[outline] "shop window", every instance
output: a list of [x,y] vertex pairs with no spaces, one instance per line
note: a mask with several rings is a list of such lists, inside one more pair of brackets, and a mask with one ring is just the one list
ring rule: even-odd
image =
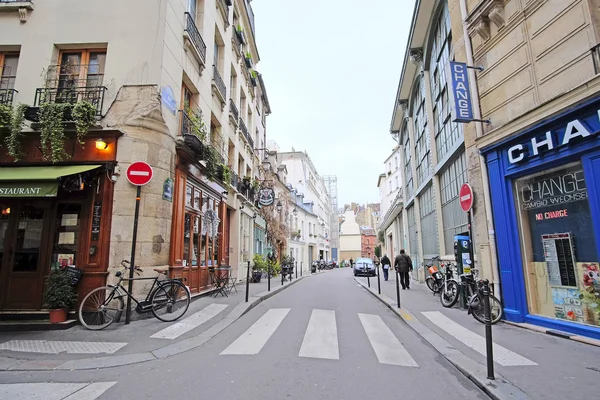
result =
[[555,318],[593,325],[600,325],[600,298],[597,294],[600,290],[600,270],[584,172],[581,163],[574,163],[545,171],[516,180],[514,184],[517,213],[521,238],[523,263],[529,309],[530,313]]
[[57,263],[61,266],[65,266],[76,265],[77,259],[77,252],[79,241],[79,234],[81,222],[81,204],[59,204],[57,210],[55,227],[56,231],[54,240],[53,255],[53,262]]

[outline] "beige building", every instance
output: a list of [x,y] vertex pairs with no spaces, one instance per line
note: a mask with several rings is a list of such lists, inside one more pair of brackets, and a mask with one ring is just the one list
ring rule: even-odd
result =
[[357,221],[357,216],[356,209],[346,207],[340,224],[340,260],[344,260],[348,261],[351,257],[354,261],[361,256],[362,247],[361,238],[361,226]]
[[[152,267],[169,268],[171,276],[184,276],[193,293],[205,291],[210,285],[208,267],[224,264],[233,266],[233,276],[245,277],[241,269],[252,256],[254,203],[262,159],[266,141],[266,119],[270,108],[263,78],[255,69],[260,59],[254,33],[254,15],[248,0],[170,0],[150,3],[144,0],[92,0],[84,2],[57,0],[49,2],[0,2],[0,105],[26,104],[24,134],[14,134],[22,149],[22,161],[15,163],[11,147],[0,147],[0,182],[6,189],[24,185],[25,197],[16,198],[14,189],[1,191],[0,247],[15,248],[11,238],[21,234],[33,238],[26,248],[16,248],[14,257],[5,257],[21,264],[2,267],[0,310],[40,310],[42,281],[52,263],[75,265],[84,271],[79,294],[102,284],[121,260],[131,258],[135,187],[126,180],[126,170],[133,161],[145,161],[153,168],[153,180],[142,189],[136,263],[153,275]],[[95,119],[80,146],[74,138],[74,125],[60,121],[77,121],[76,103],[89,106]],[[48,182],[55,182],[50,196],[35,198],[25,166]],[[55,126],[65,126],[49,132],[45,110],[68,110]],[[28,271],[26,279],[7,270]],[[27,223],[17,221],[18,215],[29,215]],[[33,252],[35,257],[19,257],[20,252]],[[64,225],[53,226],[55,220],[64,221]],[[20,294],[27,287],[27,299]]]
[[[516,322],[527,322],[586,336],[600,337],[598,258],[600,216],[597,165],[598,144],[594,139],[600,128],[598,8],[596,2],[581,0],[462,0],[434,1],[417,1],[390,130],[404,148],[403,158],[404,208],[398,218],[409,252],[421,261],[436,253],[452,255],[452,235],[468,230],[466,215],[458,206],[458,189],[466,181],[473,189],[475,200],[472,212],[475,267],[494,284],[495,294],[502,297],[506,319]],[[467,63],[470,84],[467,91],[473,112],[471,123],[452,123],[452,83],[446,73],[449,61]]]

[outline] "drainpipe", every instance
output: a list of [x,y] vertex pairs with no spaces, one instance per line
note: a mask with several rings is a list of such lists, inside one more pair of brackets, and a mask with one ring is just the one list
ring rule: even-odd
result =
[[[500,276],[497,258],[497,254],[495,236],[494,225],[492,215],[491,200],[487,167],[484,157],[479,153],[478,155],[482,179],[485,213],[488,231],[488,240],[490,248],[490,253],[492,276],[492,281],[494,289],[494,293],[501,302]],[[466,21],[468,16],[466,0],[460,0],[460,5],[463,29],[463,35],[465,46],[467,62],[468,65],[474,65],[473,52]],[[473,108],[475,119],[481,120],[481,115],[479,99],[479,95],[477,90],[475,73],[473,69],[469,69],[469,80],[473,83],[470,87],[471,94],[473,102]],[[477,139],[483,136],[483,123],[477,120],[475,123]]]

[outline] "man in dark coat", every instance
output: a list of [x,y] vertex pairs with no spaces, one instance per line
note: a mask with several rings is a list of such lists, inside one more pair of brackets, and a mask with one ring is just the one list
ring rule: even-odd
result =
[[382,269],[383,269],[384,280],[387,281],[388,281],[389,268],[390,268],[391,264],[391,262],[387,255],[384,255],[381,260]]
[[400,281],[403,290],[406,289],[410,289],[410,281],[409,272],[412,272],[413,266],[411,258],[406,254],[404,249],[402,249],[399,254],[395,257],[395,262],[394,267],[398,270],[400,277]]

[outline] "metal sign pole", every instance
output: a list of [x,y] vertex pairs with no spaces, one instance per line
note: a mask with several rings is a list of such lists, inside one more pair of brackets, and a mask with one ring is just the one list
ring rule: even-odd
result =
[[[132,293],[133,279],[134,278],[135,260],[137,233],[139,214],[140,202],[141,190],[141,186],[137,186],[135,209],[132,240],[131,256],[131,260],[129,274],[128,289],[129,293]],[[127,300],[126,313],[126,317],[125,324],[130,324],[131,308],[131,296],[128,296]]]

